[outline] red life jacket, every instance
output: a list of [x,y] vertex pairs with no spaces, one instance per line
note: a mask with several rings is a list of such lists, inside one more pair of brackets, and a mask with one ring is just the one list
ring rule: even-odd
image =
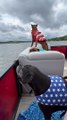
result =
[[45,41],[46,41],[46,39],[43,34],[39,31],[38,30],[34,31],[32,30],[31,34],[32,34],[35,42],[36,42],[40,41],[38,42]]

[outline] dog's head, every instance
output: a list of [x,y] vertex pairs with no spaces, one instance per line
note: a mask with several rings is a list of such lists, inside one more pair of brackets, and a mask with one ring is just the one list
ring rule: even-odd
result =
[[22,70],[22,81],[23,83],[27,83],[31,82],[34,76],[34,69],[36,68],[30,65],[25,65]]
[[33,24],[35,25],[31,24],[32,30],[37,30],[37,28],[38,24]]

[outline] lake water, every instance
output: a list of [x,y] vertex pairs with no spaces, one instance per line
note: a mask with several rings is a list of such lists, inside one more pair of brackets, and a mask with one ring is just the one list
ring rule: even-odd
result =
[[0,76],[2,76],[7,69],[8,71],[8,69],[14,62],[17,58],[20,52],[22,51],[29,46],[30,46],[30,43],[11,43],[13,44],[9,43],[11,44],[0,44]]
[[[26,48],[30,46],[32,44],[30,42],[27,42],[23,43],[16,43],[4,44],[0,44],[0,76],[1,76],[7,71],[5,70],[9,70],[8,69],[14,62],[18,57],[19,53],[25,49]],[[57,42],[52,41],[48,43],[51,45],[60,45],[58,44],[63,45],[67,45],[67,41],[63,41]]]

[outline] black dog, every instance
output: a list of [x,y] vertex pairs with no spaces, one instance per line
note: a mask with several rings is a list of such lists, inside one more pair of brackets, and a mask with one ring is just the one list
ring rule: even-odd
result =
[[29,65],[25,65],[22,70],[23,75],[22,76],[22,82],[24,83],[28,83],[32,88],[36,97],[38,104],[43,113],[46,120],[50,120],[51,118],[51,114],[56,111],[61,110],[65,110],[66,112],[67,108],[67,81],[61,77],[56,75],[57,76],[52,75],[54,76],[47,76],[41,73],[36,67]]

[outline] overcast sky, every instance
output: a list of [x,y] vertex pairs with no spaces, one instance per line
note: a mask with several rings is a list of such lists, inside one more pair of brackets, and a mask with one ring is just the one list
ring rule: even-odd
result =
[[13,40],[31,40],[31,23],[33,23],[33,22],[38,24],[38,29],[43,33],[46,38],[51,38],[53,37],[62,36],[67,34],[67,0],[0,0],[0,41]]

